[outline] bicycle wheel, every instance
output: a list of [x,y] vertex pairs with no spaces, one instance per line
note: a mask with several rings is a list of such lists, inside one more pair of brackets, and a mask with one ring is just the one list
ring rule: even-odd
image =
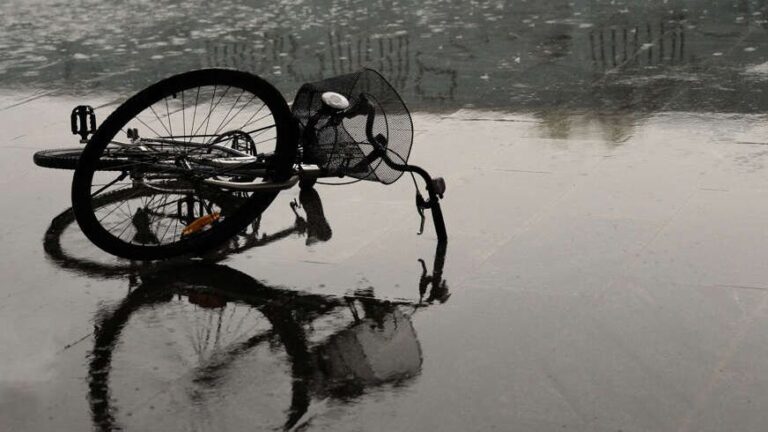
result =
[[[129,259],[152,260],[205,251],[233,236],[269,206],[278,192],[247,192],[219,184],[223,181],[231,185],[239,182],[280,181],[290,175],[296,152],[296,134],[294,122],[286,103],[278,91],[267,82],[249,73],[219,69],[204,69],[180,74],[154,84],[131,98],[115,110],[98,129],[83,151],[73,178],[72,201],[75,217],[83,232],[95,245],[109,253]],[[127,189],[135,190],[110,207],[95,205],[100,195]],[[160,192],[155,195],[142,193],[142,188]]]

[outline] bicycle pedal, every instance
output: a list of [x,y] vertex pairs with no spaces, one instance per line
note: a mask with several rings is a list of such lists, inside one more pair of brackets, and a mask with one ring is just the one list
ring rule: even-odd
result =
[[72,134],[81,136],[80,143],[87,143],[88,139],[88,136],[94,133],[96,129],[96,120],[94,110],[91,106],[85,105],[81,105],[74,108],[70,117]]

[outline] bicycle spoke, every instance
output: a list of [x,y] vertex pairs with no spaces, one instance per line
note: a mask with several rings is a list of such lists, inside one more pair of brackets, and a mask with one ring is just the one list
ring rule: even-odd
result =
[[[165,231],[160,239],[159,240],[161,244],[165,238],[165,236],[167,233],[170,227],[170,224],[168,224]],[[167,200],[167,195],[166,197],[166,202]]]
[[[119,208],[121,207],[122,202],[118,202],[116,207],[113,208],[110,212],[105,215],[100,219],[99,220],[100,223],[109,216],[113,213]],[[139,193],[139,191],[135,191],[128,197],[131,198],[135,196]]]
[[116,236],[118,239],[122,239],[122,236],[128,228],[132,227],[132,222],[133,222],[131,218],[127,218],[123,223],[127,224],[126,225],[120,233]]
[[272,124],[267,126],[255,129],[251,131],[245,132],[248,135],[252,135],[257,132],[261,132],[255,136],[259,136],[262,132],[263,133],[267,130],[275,127],[277,125],[273,124]]
[[[156,136],[160,136],[160,134],[156,132],[153,128],[146,123],[138,116],[136,116],[135,119],[141,123],[143,125],[152,131]],[[125,131],[124,132],[125,134]]]
[[168,106],[168,97],[164,98],[164,99],[166,110],[167,117],[169,125],[169,132],[172,137],[173,135],[173,129]]
[[185,109],[184,96],[184,92],[182,89],[181,96],[182,110],[181,108],[182,116],[182,134],[186,136],[186,120]]
[[173,135],[171,131],[167,128],[166,127],[162,120],[159,116],[155,111],[152,105],[150,105],[149,108],[150,110],[155,116],[158,120],[161,125],[165,129],[168,134],[172,136]]
[[[256,98],[256,96],[255,95],[251,97],[251,98],[232,118],[227,121],[227,123],[223,126],[226,126],[233,120],[249,105],[252,100]],[[262,106],[263,108],[263,103]]]
[[212,111],[209,114],[208,119],[206,123],[206,127],[205,132],[207,135],[210,121],[214,111],[221,103],[224,98],[231,88],[232,87],[227,87],[222,95],[217,102],[216,106],[214,106]]
[[256,144],[260,144],[274,140],[274,138],[269,138],[264,140],[256,142],[254,143]]
[[[245,129],[248,125],[252,124],[251,120],[257,116],[266,105],[267,104],[262,103],[259,109],[240,127],[240,129]],[[271,115],[271,114],[272,113],[268,114]]]
[[214,135],[218,135],[222,129],[222,125],[232,111],[240,100],[245,92],[246,91],[242,89],[240,94],[233,104],[229,109],[229,110],[224,116],[222,120],[214,133]]
[[96,185],[92,185],[92,187],[95,186],[102,186],[100,189],[95,192],[91,193],[91,197],[98,195],[101,192],[116,183],[120,181],[126,177],[126,173],[124,172],[114,180],[106,184]]
[[194,136],[194,128],[196,116],[197,108],[199,100],[199,96],[201,88],[199,87],[198,86],[195,100],[194,109],[193,113],[192,124],[190,128],[190,134]]

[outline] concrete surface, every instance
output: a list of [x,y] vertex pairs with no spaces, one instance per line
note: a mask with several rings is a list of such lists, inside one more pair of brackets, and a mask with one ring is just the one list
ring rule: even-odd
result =
[[[501,66],[482,63],[481,30],[468,31],[478,56],[445,55],[460,77],[452,97],[419,97],[417,66],[405,74],[405,100],[414,100],[416,136],[411,160],[446,178],[449,187],[443,207],[450,236],[442,274],[448,290],[427,286],[419,259],[432,271],[436,242],[430,227],[419,237],[412,187],[405,179],[390,187],[365,182],[343,187],[317,186],[332,237],[321,242],[298,230],[290,205],[299,190],[283,192],[262,217],[259,233],[275,240],[207,264],[143,265],[113,258],[92,247],[66,215],[51,221],[69,208],[70,172],[34,167],[31,157],[36,150],[77,145],[68,131],[68,111],[79,102],[93,103],[101,120],[126,93],[174,70],[145,59],[115,57],[104,61],[128,76],[115,91],[69,84],[100,75],[76,65],[76,75],[26,73],[36,68],[15,57],[2,63],[0,193],[5,204],[0,236],[0,431],[95,430],[216,430],[485,431],[489,430],[674,431],[762,431],[768,422],[768,341],[762,329],[768,324],[767,136],[762,97],[765,31],[761,3],[649,2],[644,6],[577,1],[563,12],[556,2],[541,2],[546,7],[504,2],[489,27],[519,21],[518,39],[490,33],[489,44],[525,43],[531,53],[552,54],[553,47],[534,43],[549,14],[570,14],[556,23],[584,42],[582,53],[535,61],[538,67],[493,79]],[[606,67],[586,49],[594,28],[621,29],[612,19],[656,23],[671,10],[688,13],[681,25],[700,36],[687,38],[687,61]],[[10,2],[3,20],[17,19],[0,51],[43,22],[20,19],[30,3]],[[570,64],[585,76],[567,86],[556,72],[558,63]],[[422,40],[427,24],[416,18],[405,27],[413,41]],[[71,22],[50,18],[53,40],[61,40]],[[454,16],[461,7],[428,3],[423,8]],[[50,68],[89,60],[70,52]],[[65,9],[59,2],[42,2],[46,16]],[[130,73],[130,66],[156,64],[151,73]],[[517,88],[530,90],[524,101],[508,97]],[[103,24],[79,27],[77,35],[90,35]],[[127,13],[144,3],[129,2],[113,11]],[[281,88],[292,88],[294,81],[277,74]],[[135,27],[138,41],[152,33]],[[26,54],[35,55],[43,48],[33,43]],[[170,1],[161,9],[181,14]]]
[[[761,118],[748,116],[660,113],[634,123],[631,137],[619,145],[606,141],[600,128],[577,116],[569,119],[580,131],[567,138],[550,138],[546,125],[532,117],[460,110],[452,115],[417,114],[418,136],[413,159],[446,175],[449,187],[444,206],[450,237],[444,273],[451,295],[446,303],[421,310],[411,316],[424,360],[411,380],[391,387],[374,386],[342,401],[320,394],[320,407],[302,420],[316,429],[413,430],[568,429],[587,430],[759,430],[764,422],[765,368],[762,328],[768,303],[764,260],[766,200]],[[38,169],[29,164],[32,150],[54,145],[48,134],[66,125],[58,120],[39,130],[18,130],[23,136],[5,150],[3,183],[6,202],[15,204],[5,219],[3,237],[2,365],[2,419],[11,430],[44,430],[62,424],[71,430],[87,429],[92,418],[89,408],[89,360],[94,354],[94,329],[142,279],[128,264],[103,255],[80,236],[75,225],[65,227],[59,241],[67,261],[46,256],[42,239],[53,217],[68,208],[69,172]],[[291,388],[273,381],[276,367],[289,377],[284,354],[262,366],[258,350],[246,350],[214,388],[189,380],[189,370],[208,360],[195,350],[195,335],[212,329],[208,310],[180,300],[131,317],[113,355],[109,395],[116,422],[141,429],[241,429],[268,414],[280,418],[287,406],[273,401]],[[296,291],[338,298],[372,286],[378,299],[417,300],[421,258],[431,265],[436,241],[430,231],[419,237],[410,184],[401,182],[389,188],[369,183],[343,187],[318,186],[333,238],[306,247],[306,237],[299,234],[225,258],[223,264],[283,293]],[[41,99],[3,115],[3,130],[23,129],[23,119],[65,106],[69,101]],[[293,224],[289,203],[298,192],[285,192],[262,219],[262,233],[274,233]],[[344,306],[335,311],[309,321],[307,333],[345,329]],[[119,267],[105,275],[76,262]],[[189,400],[191,390],[212,392],[211,399]],[[204,406],[206,422],[189,424]]]

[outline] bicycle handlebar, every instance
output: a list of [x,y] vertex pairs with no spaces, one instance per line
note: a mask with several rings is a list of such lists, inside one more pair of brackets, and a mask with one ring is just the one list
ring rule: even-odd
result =
[[447,241],[446,227],[439,202],[443,192],[444,186],[438,190],[436,183],[426,170],[418,166],[395,162],[388,156],[387,138],[380,134],[374,136],[373,129],[376,113],[375,106],[364,93],[360,93],[358,100],[354,105],[344,110],[337,110],[333,113],[333,107],[325,105],[307,122],[306,131],[313,130],[320,118],[331,111],[331,117],[340,122],[341,118],[350,119],[359,115],[366,115],[365,133],[369,144],[373,146],[373,151],[361,162],[370,165],[377,158],[381,158],[386,165],[395,170],[403,172],[415,173],[422,177],[426,184],[429,200],[425,202],[417,190],[417,207],[423,219],[422,209],[427,208],[431,210],[438,240],[441,244]]
[[360,93],[360,100],[356,105],[353,116],[362,113],[366,113],[366,136],[369,142],[374,147],[374,154],[382,159],[386,165],[393,169],[398,171],[415,173],[422,177],[426,184],[429,199],[425,204],[431,211],[436,232],[439,242],[443,243],[447,241],[447,234],[444,220],[439,202],[439,200],[442,196],[442,192],[437,192],[434,181],[427,171],[418,166],[405,163],[398,163],[394,161],[389,157],[386,145],[386,138],[380,134],[376,136],[373,135],[373,126],[375,119],[376,111],[374,106],[363,93]]

